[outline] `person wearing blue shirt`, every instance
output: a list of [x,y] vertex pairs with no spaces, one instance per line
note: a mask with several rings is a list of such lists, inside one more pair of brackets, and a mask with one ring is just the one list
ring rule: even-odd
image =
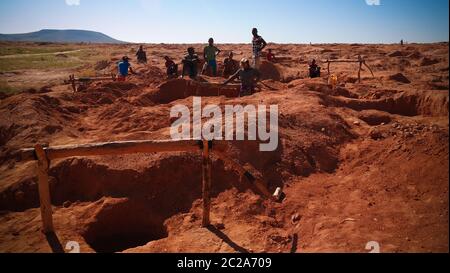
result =
[[126,79],[128,75],[129,71],[131,74],[135,74],[134,73],[129,62],[129,58],[126,56],[124,56],[120,62],[118,64],[118,81],[126,81]]

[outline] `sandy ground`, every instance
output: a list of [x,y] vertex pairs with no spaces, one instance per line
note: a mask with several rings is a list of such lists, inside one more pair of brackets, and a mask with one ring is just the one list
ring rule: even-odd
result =
[[[233,98],[235,85],[219,90],[216,85],[200,84],[181,79],[166,81],[162,56],[168,55],[179,61],[187,45],[147,45],[149,65],[133,65],[138,72],[128,83],[97,82],[84,87],[76,94],[66,85],[55,84],[42,90],[33,90],[13,96],[1,96],[0,104],[0,252],[63,252],[68,241],[78,241],[82,252],[299,252],[370,252],[364,248],[369,241],[378,241],[382,252],[448,252],[448,128],[448,44],[416,45],[271,45],[279,60],[275,64],[264,62],[261,69],[264,79],[257,94],[243,98]],[[287,197],[280,203],[266,200],[252,190],[244,178],[217,158],[213,159],[213,201],[211,214],[213,227],[201,228],[201,158],[199,154],[180,153],[74,158],[52,162],[50,172],[56,234],[46,237],[41,231],[35,162],[16,162],[16,151],[40,143],[52,146],[121,140],[168,139],[171,125],[170,108],[178,103],[192,107],[192,95],[203,95],[203,104],[254,104],[279,105],[279,124],[280,146],[275,152],[260,153],[255,142],[232,142],[228,154],[243,164],[249,164],[264,178],[273,192],[280,185]],[[357,82],[357,64],[333,64],[330,71],[339,78],[339,86],[333,91],[327,84],[326,68],[321,79],[307,79],[307,62],[313,58],[318,60],[354,58],[361,54],[374,71],[375,79],[366,69],[362,73],[362,83]],[[250,45],[219,45],[224,51],[221,60],[232,50],[236,60],[250,55]],[[97,67],[99,74],[109,74],[122,51],[129,52],[125,45],[114,47],[116,54]],[[224,79],[205,76],[202,80],[217,83]],[[39,81],[45,80],[45,75],[32,74]],[[55,71],[56,76],[77,71]],[[25,74],[16,73],[12,76],[21,79]]]

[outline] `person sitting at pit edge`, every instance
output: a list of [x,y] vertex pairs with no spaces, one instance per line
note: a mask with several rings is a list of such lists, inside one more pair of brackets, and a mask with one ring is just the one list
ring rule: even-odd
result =
[[275,62],[276,60],[275,56],[272,52],[272,49],[269,49],[266,58],[267,56],[267,60],[270,62]]
[[310,78],[316,78],[321,76],[321,68],[316,64],[316,60],[314,59],[313,58],[311,65],[309,67],[309,72]]
[[165,65],[167,70],[167,74],[168,78],[176,78],[178,75],[178,66],[174,61],[169,58],[171,57],[165,56]]
[[233,52],[230,52],[228,57],[224,60],[224,64],[223,77],[226,78],[227,78],[236,73],[237,70],[239,69],[238,62],[233,59]]
[[126,79],[128,75],[129,71],[132,74],[134,74],[134,72],[132,68],[131,69],[131,65],[129,62],[129,58],[126,56],[124,56],[120,62],[118,64],[118,76],[117,80],[120,82],[126,81]]
[[242,68],[240,69],[233,75],[227,80],[222,84],[225,85],[229,83],[238,77],[241,81],[241,86],[240,97],[252,95],[254,93],[257,82],[260,80],[260,74],[258,70],[251,67],[248,59],[245,58],[241,60],[241,66]]
[[182,78],[187,74],[191,79],[195,79],[197,77],[198,71],[198,65],[200,61],[200,60],[197,54],[195,54],[195,49],[191,47],[188,48],[188,53],[184,58],[182,62],[183,63],[183,67]]

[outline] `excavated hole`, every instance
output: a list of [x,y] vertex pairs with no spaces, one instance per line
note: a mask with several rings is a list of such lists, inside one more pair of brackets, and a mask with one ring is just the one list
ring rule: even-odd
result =
[[[70,159],[57,163],[49,173],[54,178],[51,187],[53,204],[58,205],[79,201],[90,202],[100,202],[99,208],[95,207],[95,214],[83,225],[81,234],[89,245],[97,252],[117,252],[144,245],[155,240],[159,240],[168,236],[164,222],[171,217],[177,214],[189,212],[195,200],[201,199],[202,185],[201,157],[197,155],[185,155],[178,156],[167,156],[145,163],[146,168],[140,171],[128,169],[112,169],[105,165],[98,164],[90,159]],[[226,168],[221,160],[214,160],[213,165],[213,186],[211,192],[212,197],[216,197],[220,193],[230,188],[235,187],[242,191],[248,190],[247,184],[241,182],[236,172],[231,169]]]
[[[52,169],[51,174],[55,179],[52,189],[52,196],[54,204],[61,205],[68,201],[95,201],[105,198],[104,203],[85,226],[82,235],[90,246],[97,252],[119,252],[131,248],[144,245],[151,241],[158,240],[168,235],[164,225],[164,221],[176,214],[189,212],[194,201],[201,198],[201,160],[199,156],[182,155],[184,156],[170,156],[149,162],[149,167],[141,171],[125,169],[121,170],[111,169],[106,166],[97,164],[88,159],[74,159],[63,161]],[[226,170],[221,162],[217,162],[213,165],[214,173],[214,183],[211,193],[213,197],[226,190],[231,188],[234,181],[238,181],[236,174]]]
[[407,92],[394,96],[396,97],[377,100],[363,100],[343,98],[333,97],[325,95],[321,96],[325,105],[350,108],[358,111],[369,110],[375,110],[405,116],[416,116],[420,115],[427,116],[444,116],[448,115],[449,103],[449,99],[448,92],[432,91],[425,91],[420,93],[412,92]]
[[[102,164],[88,158],[74,158],[53,162],[49,173],[52,204],[56,206],[63,206],[70,209],[79,206],[79,202],[92,203],[79,214],[82,225],[76,228],[94,251],[108,253],[119,252],[146,244],[167,237],[168,233],[164,225],[165,221],[175,215],[190,212],[194,201],[201,199],[202,187],[201,155],[181,154],[167,154],[153,157],[125,157],[112,163]],[[216,158],[213,162],[211,198],[215,197],[222,192],[234,187],[241,191],[245,191],[251,189],[248,183],[243,182],[234,170]],[[15,196],[27,201],[29,196],[32,203],[22,204],[23,210],[39,207],[37,187],[33,177],[28,183],[19,183],[1,196],[0,205],[6,209],[13,208],[21,202]],[[275,161],[279,160],[280,152],[266,153],[264,157],[252,158],[247,159],[245,155],[241,155],[236,151],[232,151],[231,157],[245,163],[249,163],[256,167],[255,172],[261,171],[266,181],[276,184],[276,171],[269,168]],[[259,145],[249,146],[242,150],[257,149]],[[140,168],[126,168],[125,166],[135,166],[138,161]],[[35,187],[25,187],[29,184]]]
[[165,216],[158,212],[156,204],[152,204],[144,200],[114,199],[113,202],[105,202],[100,212],[96,215],[96,219],[92,222],[88,224],[82,235],[86,241],[96,252],[103,253],[113,253],[144,245],[151,241],[159,240],[169,236],[164,225]]

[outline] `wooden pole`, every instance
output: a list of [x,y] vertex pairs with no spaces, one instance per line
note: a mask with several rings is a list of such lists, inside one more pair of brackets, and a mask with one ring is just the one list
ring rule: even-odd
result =
[[367,67],[371,73],[373,78],[375,78],[375,76],[372,69],[369,67],[365,61],[363,61],[363,65]]
[[35,147],[36,154],[38,158],[38,183],[40,202],[41,217],[43,224],[43,233],[48,234],[54,232],[51,201],[49,182],[48,172],[50,163],[44,150],[42,146],[38,144]]
[[372,69],[368,66],[364,58],[362,58],[359,54],[358,59],[359,60],[346,60],[348,59],[342,60],[327,60],[323,62],[327,63],[328,76],[329,78],[331,73],[330,70],[330,64],[333,63],[359,63],[358,77],[358,81],[360,84],[361,80],[361,72],[363,68],[363,66],[366,66],[369,70],[371,73],[373,78],[375,78],[375,76]]
[[361,55],[358,55],[359,66],[358,75],[358,82],[361,83],[361,72],[363,63],[363,59],[362,59]]
[[[62,158],[82,156],[98,156],[109,155],[128,154],[145,153],[168,152],[197,152],[200,148],[199,141],[195,140],[163,141],[155,141],[135,141],[113,142],[92,144],[63,146],[47,148],[43,148],[49,160],[61,159]],[[25,149],[20,151],[18,161],[28,161],[37,160],[35,152],[35,149]]]
[[249,172],[247,170],[234,160],[226,156],[224,152],[223,151],[219,151],[215,148],[212,152],[226,163],[232,166],[234,170],[236,170],[241,177],[245,177],[249,182],[250,184],[254,185],[259,192],[265,197],[267,198],[271,198],[273,196],[267,188],[267,186],[265,182],[258,179],[252,174]]
[[359,63],[358,78],[358,82],[361,83],[361,74],[362,66],[362,62]]
[[211,163],[209,147],[209,141],[203,141],[202,168],[202,177],[203,187],[202,191],[203,199],[203,213],[202,226],[207,228],[210,224],[210,214],[211,202],[210,198],[211,180]]
[[329,79],[331,74],[330,71],[330,65],[331,63],[328,59],[327,61],[327,65],[328,79]]

